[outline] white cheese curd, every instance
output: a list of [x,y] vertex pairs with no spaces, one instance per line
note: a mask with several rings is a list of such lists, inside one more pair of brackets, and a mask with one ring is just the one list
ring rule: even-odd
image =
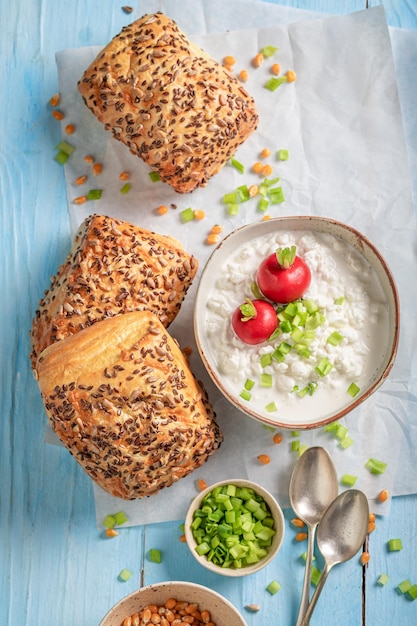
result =
[[[353,247],[333,235],[295,231],[276,233],[258,238],[239,247],[225,265],[207,298],[206,327],[214,359],[223,382],[231,394],[271,421],[285,419],[311,423],[345,408],[352,399],[347,390],[353,382],[362,390],[370,383],[383,359],[387,349],[388,308],[381,285],[374,271]],[[281,362],[271,356],[282,341],[294,346],[290,333],[280,332],[275,339],[253,346],[244,343],[236,337],[231,324],[233,311],[248,298],[255,299],[251,287],[256,279],[256,272],[263,259],[278,249],[296,245],[297,254],[310,266],[311,283],[302,300],[311,300],[318,306],[323,318],[308,346],[310,354],[301,356],[292,348]],[[323,358],[332,366],[330,372],[322,377],[316,368]],[[254,381],[249,400],[242,400],[240,396],[247,380]],[[327,339],[335,330],[343,336],[340,343],[334,346]],[[263,386],[262,374],[270,374],[271,386]],[[270,354],[269,363],[261,363],[261,357]],[[275,403],[276,410],[268,411],[265,407]],[[307,387],[315,390],[311,393],[299,393]]]

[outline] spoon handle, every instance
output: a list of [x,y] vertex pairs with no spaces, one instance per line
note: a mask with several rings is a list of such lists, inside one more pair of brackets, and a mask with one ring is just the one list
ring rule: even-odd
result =
[[326,581],[331,568],[326,564],[322,572],[322,574],[309,604],[306,611],[304,618],[301,623],[301,626],[309,626],[310,620],[313,612],[322,590]]
[[311,582],[311,574],[314,546],[315,536],[317,525],[311,525],[308,529],[308,542],[303,587],[298,616],[296,626],[301,626],[309,603],[309,594]]

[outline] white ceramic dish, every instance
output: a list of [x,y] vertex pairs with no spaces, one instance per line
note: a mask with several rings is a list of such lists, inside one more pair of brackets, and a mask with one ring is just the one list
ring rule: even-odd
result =
[[150,585],[137,590],[125,597],[112,607],[102,620],[99,626],[122,626],[124,619],[139,611],[149,604],[162,606],[167,599],[172,598],[198,604],[201,611],[205,609],[210,612],[212,621],[218,626],[247,626],[245,621],[238,611],[228,600],[218,593],[206,587],[194,583],[177,581],[169,581]]
[[[187,512],[185,520],[184,529],[187,545],[195,559],[205,568],[215,573],[231,577],[240,577],[255,573],[270,563],[277,555],[281,547],[284,538],[285,528],[284,516],[281,508],[277,502],[269,492],[260,485],[252,481],[237,479],[229,479],[221,481],[209,486],[194,498]],[[256,493],[262,497],[268,506],[274,519],[274,528],[276,532],[273,538],[271,547],[268,550],[268,554],[257,563],[240,568],[223,568],[208,560],[204,555],[200,556],[196,551],[197,542],[194,538],[191,528],[195,510],[200,507],[205,496],[217,487],[231,484],[241,487],[247,487],[253,489]]]
[[[349,226],[331,219],[312,216],[279,217],[241,227],[224,238],[211,255],[202,273],[196,296],[194,312],[194,328],[197,346],[206,370],[221,393],[239,410],[257,420],[272,426],[287,428],[316,428],[341,418],[363,402],[385,381],[393,366],[398,348],[400,314],[398,293],[393,276],[385,260],[373,244],[362,234]],[[359,393],[352,398],[346,394],[341,403],[329,410],[326,402],[316,401],[316,408],[307,397],[298,402],[296,410],[283,404],[275,414],[269,414],[257,406],[240,398],[240,390],[226,381],[216,360],[212,343],[207,332],[208,319],[207,300],[215,288],[218,277],[222,275],[222,271],[240,246],[277,231],[292,232],[302,231],[319,236],[324,234],[338,238],[356,251],[373,271],[376,276],[383,294],[383,302],[386,309],[386,322],[380,334],[381,340],[384,344],[377,364],[372,364],[368,378],[360,387]]]

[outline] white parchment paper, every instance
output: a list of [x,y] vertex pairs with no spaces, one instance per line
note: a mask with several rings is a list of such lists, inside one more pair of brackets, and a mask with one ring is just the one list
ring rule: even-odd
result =
[[[57,58],[62,107],[67,112],[64,124],[73,121],[77,133],[66,139],[77,148],[65,167],[71,224],[74,231],[85,217],[95,211],[128,220],[163,234],[174,234],[200,261],[200,273],[212,250],[204,241],[213,224],[222,224],[224,236],[240,225],[261,219],[256,201],[245,203],[236,217],[227,217],[220,198],[240,184],[250,184],[259,180],[249,169],[263,148],[290,150],[290,159],[284,163],[269,159],[281,181],[286,200],[271,211],[270,215],[320,215],[346,222],[370,238],[386,258],[394,274],[400,294],[402,314],[400,346],[394,369],[383,387],[344,420],[355,445],[342,451],[336,440],[322,429],[301,433],[300,442],[309,445],[324,445],[333,457],[340,476],[345,473],[358,475],[357,487],[364,490],[372,502],[383,487],[396,495],[417,492],[417,471],[414,465],[414,449],[417,444],[417,349],[416,295],[409,285],[417,274],[417,233],[409,163],[416,160],[416,129],[415,96],[405,75],[399,71],[397,83],[395,66],[415,69],[417,45],[416,33],[408,33],[406,46],[399,31],[389,33],[382,7],[347,15],[315,19],[312,14],[258,2],[230,0],[227,12],[218,0],[209,3],[197,2],[180,2],[142,2],[136,16],[159,9],[169,14],[194,41],[220,62],[226,53],[236,57],[236,68],[249,70],[248,90],[254,95],[261,118],[257,132],[235,154],[247,169],[243,176],[227,165],[205,188],[184,196],[161,183],[150,183],[147,166],[111,137],[85,107],[75,85],[99,48],[60,51]],[[268,488],[284,507],[288,505],[288,482],[297,457],[291,450],[292,434],[284,431],[281,445],[272,444],[272,433],[228,404],[212,385],[198,355],[192,331],[193,302],[198,276],[170,330],[182,346],[192,346],[191,367],[207,388],[225,437],[222,448],[197,472],[155,496],[139,501],[127,502],[116,499],[94,486],[98,524],[106,514],[124,509],[131,525],[184,518],[189,501],[196,492],[195,482],[198,477],[209,483],[226,478],[251,478]],[[297,83],[282,85],[274,94],[263,88],[273,62],[279,62],[284,73],[288,68],[297,71]],[[90,176],[84,190],[74,184],[75,177],[88,172],[83,155],[90,154],[104,165],[103,174],[96,178]],[[257,51],[267,44],[280,48],[271,61],[256,70],[249,64]],[[182,225],[178,213],[189,206],[205,210],[206,219]],[[102,200],[74,206],[73,199],[91,187],[103,189]],[[381,476],[372,475],[363,467],[370,456],[388,462],[387,471]],[[122,196],[118,174],[125,169],[131,173],[132,190]],[[260,453],[270,454],[271,464],[262,467],[256,459]],[[154,211],[162,203],[170,207],[168,214],[161,217]],[[390,503],[376,506],[379,513],[387,513]],[[394,57],[390,42],[396,43]]]

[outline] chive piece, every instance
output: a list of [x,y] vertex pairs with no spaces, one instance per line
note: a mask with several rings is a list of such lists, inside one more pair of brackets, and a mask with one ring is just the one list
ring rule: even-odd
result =
[[295,440],[291,442],[291,450],[295,452],[298,452],[300,447],[300,442],[299,440]]
[[337,298],[333,302],[337,305],[342,305],[344,302],[344,296],[341,296]]
[[159,549],[151,548],[149,551],[149,560],[154,563],[161,563],[162,561],[162,554],[160,550]]
[[279,77],[271,77],[264,85],[265,88],[270,91],[273,92],[282,84],[288,82],[288,80],[286,76],[283,76]]
[[105,527],[109,529],[113,528],[116,524],[116,520],[114,516],[112,515],[106,515],[106,516],[102,522]]
[[277,204],[281,203],[285,201],[285,199],[282,187],[280,186],[281,187],[276,187],[269,190],[269,197],[272,204]]
[[334,346],[338,345],[343,341],[344,337],[342,334],[337,331],[335,331],[331,333],[327,339],[327,343],[329,343]]
[[271,374],[262,373],[261,376],[261,386],[264,387],[268,387],[268,388],[272,387],[272,383],[273,383]]
[[265,59],[266,58],[272,57],[278,50],[278,48],[271,45],[268,45],[261,48],[260,52],[264,55]]
[[120,189],[120,193],[125,194],[129,192],[131,188],[131,183],[126,182]]
[[149,176],[152,182],[157,182],[161,180],[160,175],[158,172],[149,172]]
[[258,210],[262,212],[266,212],[269,206],[269,201],[265,198],[261,198],[259,201],[258,206]]
[[407,578],[397,585],[397,589],[398,593],[405,594],[411,587],[412,586],[410,581]]
[[332,433],[337,432],[338,428],[339,428],[340,424],[339,422],[335,421],[325,426],[325,432],[330,432]]
[[389,576],[385,573],[381,573],[376,582],[378,586],[385,586],[389,580]]
[[264,368],[272,364],[272,353],[269,352],[261,355],[260,360],[261,367]]
[[236,203],[229,203],[228,205],[227,203],[226,210],[227,214],[233,216],[237,215],[239,212],[239,205]]
[[345,425],[339,424],[334,434],[337,439],[341,440],[345,438],[347,436],[348,430]]
[[123,511],[118,511],[120,512],[115,513],[113,517],[114,517],[116,525],[120,526],[121,525],[127,522],[127,518],[128,519],[126,515]]
[[250,198],[249,189],[247,185],[242,185],[236,189],[237,199],[238,197],[238,202],[241,203],[248,201]]
[[65,141],[62,141],[57,144],[56,149],[57,151],[62,152],[63,152],[69,156],[74,152],[75,148],[75,147]]
[[245,400],[247,401],[251,400],[252,396],[252,395],[248,390],[244,389],[243,389],[240,394],[240,397]]
[[341,478],[341,483],[346,486],[351,487],[353,487],[354,486],[356,482],[358,477],[353,475],[348,474],[344,474]]
[[55,159],[59,164],[64,165],[67,161],[69,159],[69,155],[66,153],[62,151],[61,151],[56,154]]
[[275,580],[274,580],[270,582],[266,588],[267,591],[272,595],[276,594],[281,588],[281,585]]
[[231,165],[238,171],[242,174],[244,173],[245,169],[244,165],[234,158],[232,157],[230,161]]
[[271,402],[265,406],[265,410],[270,413],[270,412],[274,412],[278,410],[276,405],[275,402]]
[[181,220],[185,223],[192,221],[195,217],[193,209],[190,207],[185,209],[180,212],[180,216]]
[[285,149],[280,149],[277,154],[278,160],[283,161],[285,161],[289,159],[289,151]]
[[365,466],[372,474],[382,474],[386,471],[387,464],[374,458],[369,458]]
[[131,577],[132,576],[132,572],[129,570],[125,568],[119,573],[118,578],[119,580],[123,582],[127,582]]
[[410,586],[406,593],[408,598],[412,600],[413,601],[417,599],[417,584],[414,584]]
[[359,386],[355,383],[353,381],[349,386],[347,390],[347,392],[352,398],[356,396],[360,390]]
[[308,446],[307,444],[300,444],[298,450],[298,457],[302,456],[303,453],[307,450]]
[[397,538],[399,539],[393,539],[389,540],[388,544],[388,548],[390,552],[395,551],[401,551],[402,549],[403,548],[401,539]]
[[234,204],[238,202],[238,198],[236,192],[231,192],[223,195],[223,203],[226,204]]
[[315,371],[322,377],[323,377],[329,374],[333,367],[333,364],[326,358],[328,357],[324,357],[315,368]]
[[102,190],[100,189],[90,189],[87,194],[87,200],[91,201],[94,200],[98,200],[101,198],[102,194]]
[[295,430],[291,431],[291,436],[294,437],[299,437],[301,433],[301,431],[299,430]]
[[313,565],[311,569],[311,581],[314,586],[317,586],[318,582],[319,582],[322,575],[322,573],[317,567]]
[[245,389],[249,391],[254,387],[255,383],[256,382],[250,379],[246,379],[244,386]]
[[339,442],[339,446],[344,449],[346,449],[352,445],[354,443],[352,438],[348,435],[347,435]]

